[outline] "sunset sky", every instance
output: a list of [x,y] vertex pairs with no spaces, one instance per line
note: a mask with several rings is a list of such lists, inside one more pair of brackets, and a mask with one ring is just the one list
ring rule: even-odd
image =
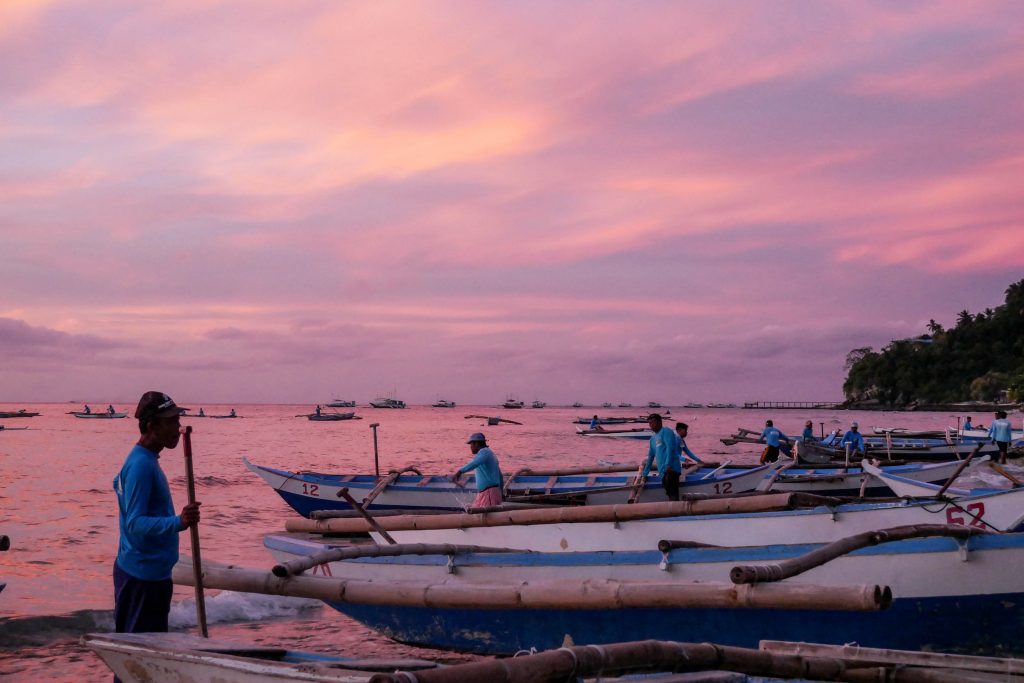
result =
[[393,391],[408,402],[496,403],[509,393],[554,403],[839,400],[847,351],[922,333],[930,317],[951,326],[958,312],[997,306],[1009,284],[1024,277],[1024,2],[550,2],[452,2],[3,0],[0,11],[0,405],[33,401],[134,401],[146,389],[163,389],[181,402],[323,402],[336,395],[361,401]]

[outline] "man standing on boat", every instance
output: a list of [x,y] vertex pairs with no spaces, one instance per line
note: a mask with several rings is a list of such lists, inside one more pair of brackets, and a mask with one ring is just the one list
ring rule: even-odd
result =
[[685,441],[685,439],[688,434],[688,426],[686,423],[678,422],[675,427],[677,437],[679,444],[680,462],[683,454],[684,454],[696,463],[702,463],[703,461],[690,451]]
[[474,456],[472,460],[454,472],[452,479],[457,484],[462,474],[476,470],[475,480],[478,494],[470,506],[475,508],[499,507],[502,503],[502,490],[503,478],[496,455],[487,445],[484,433],[477,432],[472,434],[467,441]]
[[166,393],[151,391],[142,396],[135,412],[141,435],[113,483],[118,502],[120,541],[114,572],[116,632],[166,632],[173,587],[171,579],[172,568],[178,559],[178,534],[200,521],[199,503],[185,505],[179,516],[175,514],[167,479],[159,464],[160,450],[176,448],[180,437],[180,415],[184,412]]
[[774,427],[773,420],[766,420],[765,427],[760,436],[759,441],[766,443],[766,447],[763,452],[760,459],[760,464],[764,464],[770,462],[775,462],[778,460],[781,443],[783,441],[790,442],[789,438],[778,429]]
[[845,447],[848,443],[852,452],[855,453],[859,452],[863,455],[866,455],[866,445],[862,434],[858,431],[859,427],[858,422],[852,422],[850,430],[845,433],[840,441],[840,446]]
[[642,478],[647,479],[653,462],[656,461],[658,471],[662,478],[663,487],[670,500],[679,500],[679,483],[681,474],[680,457],[680,446],[678,437],[672,429],[663,426],[662,415],[655,413],[651,413],[648,418],[648,424],[653,434],[650,439],[648,453],[642,473]]
[[807,420],[801,435],[801,440],[805,442],[809,442],[815,440],[813,428],[813,424],[811,420]]
[[999,451],[999,460],[1000,464],[1006,464],[1009,445],[1012,439],[1012,426],[1008,419],[1005,411],[1000,410],[995,413],[995,418],[990,425],[988,432],[988,436],[996,445]]

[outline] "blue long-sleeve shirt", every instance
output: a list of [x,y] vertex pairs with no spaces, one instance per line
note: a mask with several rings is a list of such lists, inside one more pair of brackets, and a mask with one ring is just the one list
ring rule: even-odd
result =
[[181,529],[181,518],[175,514],[167,479],[158,464],[159,455],[137,444],[129,453],[123,466],[113,483],[118,502],[120,536],[117,563],[128,574],[142,580],[155,581],[170,578],[172,569],[178,558],[178,534]]
[[652,436],[650,440],[649,449],[642,476],[648,477],[652,464],[656,459],[658,472],[663,475],[668,470],[681,472],[679,456],[680,449],[676,433],[668,427],[664,427]]
[[677,432],[676,436],[679,443],[680,466],[681,464],[681,457],[684,452],[689,458],[698,463],[704,462],[700,458],[695,455],[688,447],[684,439],[680,438]]
[[996,419],[991,422],[988,433],[988,437],[994,441],[999,442],[1004,442],[1008,443],[1012,441],[1012,432],[1011,423],[1006,419]]
[[485,446],[479,450],[471,461],[459,468],[458,473],[463,474],[476,469],[475,479],[477,490],[482,491],[493,486],[502,486],[503,480],[497,458],[491,449]]
[[760,439],[768,445],[776,448],[780,447],[782,441],[789,441],[788,437],[775,427],[771,426],[772,427],[765,427],[761,434]]
[[844,447],[847,443],[851,444],[851,450],[860,452],[866,454],[866,448],[864,438],[860,432],[851,430],[845,433],[840,441],[840,446]]

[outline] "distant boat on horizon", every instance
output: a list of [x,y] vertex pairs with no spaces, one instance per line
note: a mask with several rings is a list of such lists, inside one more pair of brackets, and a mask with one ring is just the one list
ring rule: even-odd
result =
[[356,401],[352,400],[350,401],[337,398],[333,398],[329,403],[323,404],[327,407],[337,408],[340,407],[356,407]]
[[404,401],[391,397],[379,397],[369,402],[371,406],[375,408],[398,409],[402,409],[406,408],[406,404]]
[[452,408],[456,407],[456,403],[442,398],[440,398],[431,405],[432,407],[439,408]]

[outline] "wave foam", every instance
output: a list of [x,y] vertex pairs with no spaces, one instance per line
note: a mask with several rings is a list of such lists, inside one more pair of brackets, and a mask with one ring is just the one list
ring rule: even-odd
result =
[[[295,617],[306,611],[320,608],[323,604],[320,600],[223,591],[205,598],[206,615],[208,624],[217,623],[260,621],[266,619],[282,619]],[[194,597],[172,604],[169,620],[170,629],[175,630],[197,626]]]

